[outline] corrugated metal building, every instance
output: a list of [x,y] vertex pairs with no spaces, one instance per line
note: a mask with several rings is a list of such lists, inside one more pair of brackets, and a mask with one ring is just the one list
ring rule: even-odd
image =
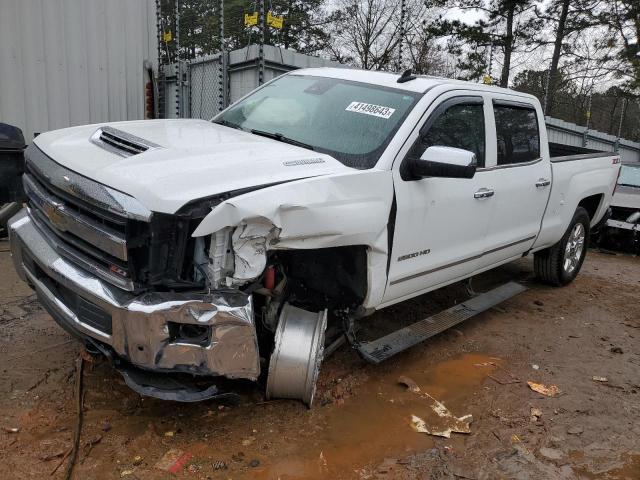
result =
[[155,70],[157,61],[157,40],[155,0],[0,0],[0,122],[16,125],[22,129],[26,140],[30,141],[35,133],[74,125],[144,118],[144,61],[148,60]]

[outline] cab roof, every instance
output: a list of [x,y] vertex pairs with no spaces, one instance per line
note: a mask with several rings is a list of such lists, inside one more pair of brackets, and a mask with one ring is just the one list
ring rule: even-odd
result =
[[433,76],[427,76],[417,75],[415,79],[401,83],[397,82],[401,75],[400,73],[394,73],[346,68],[308,68],[289,72],[293,75],[309,75],[355,81],[413,92],[424,93],[434,87],[440,85],[445,85],[449,84],[453,86],[472,88],[475,90],[506,93],[528,98],[533,100],[535,97],[531,95],[500,87],[473,82]]

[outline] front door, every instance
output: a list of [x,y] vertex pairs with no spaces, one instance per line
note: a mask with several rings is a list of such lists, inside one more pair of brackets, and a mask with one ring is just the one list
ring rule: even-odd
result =
[[460,148],[474,152],[480,167],[484,166],[487,145],[485,127],[487,114],[484,99],[476,92],[463,93],[451,92],[436,100],[428,112],[417,139],[413,143],[399,167],[393,169],[396,200],[396,212],[388,280],[383,303],[388,304],[413,296],[469,275],[477,268],[479,258],[485,248],[485,235],[492,211],[492,197],[478,194],[487,191],[485,180],[480,174],[471,179],[443,178],[412,179],[406,168],[407,159],[414,155],[420,156],[429,146],[444,146]]

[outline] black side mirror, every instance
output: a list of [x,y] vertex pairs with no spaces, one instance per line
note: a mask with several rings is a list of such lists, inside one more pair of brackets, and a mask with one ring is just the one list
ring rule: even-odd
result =
[[456,178],[473,178],[475,174],[477,166],[476,156],[473,152],[466,150],[452,147],[440,146],[432,146],[427,148],[420,158],[415,158],[410,161],[410,170],[412,175],[416,178],[433,177]]

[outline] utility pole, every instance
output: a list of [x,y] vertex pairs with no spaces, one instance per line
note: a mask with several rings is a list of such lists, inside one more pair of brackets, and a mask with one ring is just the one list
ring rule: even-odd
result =
[[551,77],[550,76],[551,70],[551,66],[547,71],[545,83],[544,101],[543,112],[545,116],[547,115],[548,105],[548,101],[550,82]]
[[591,113],[592,104],[593,84],[591,85],[588,101],[588,104],[586,117],[586,125],[585,130],[583,136],[582,146],[587,148],[588,140],[588,133],[590,125]]
[[488,74],[490,80],[493,85],[493,79],[492,70],[493,66],[494,48],[494,34],[495,36],[494,30],[492,30],[490,36],[491,40],[489,50]]
[[405,29],[406,7],[406,0],[401,0],[400,9],[400,13],[399,44],[398,53],[397,70],[402,72],[403,68],[403,45],[405,34]]

